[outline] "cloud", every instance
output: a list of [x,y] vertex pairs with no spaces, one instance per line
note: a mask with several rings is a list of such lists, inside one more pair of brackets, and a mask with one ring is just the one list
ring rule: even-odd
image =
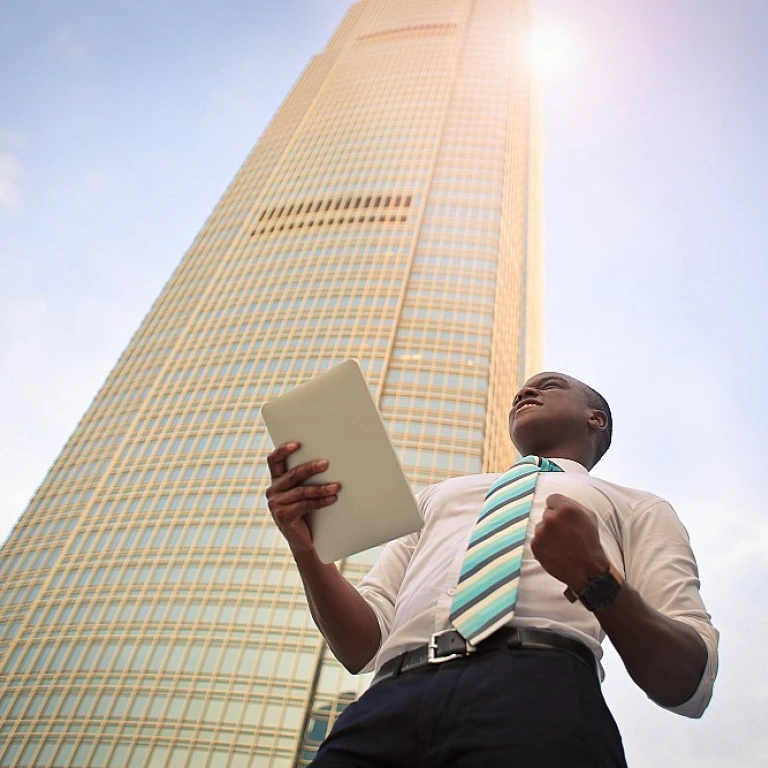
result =
[[0,127],[0,145],[14,149],[20,149],[26,145],[26,140],[22,135],[1,126]]
[[0,152],[0,208],[7,208],[18,204],[21,199],[21,194],[19,182],[22,171],[21,164],[15,154],[10,152]]
[[87,54],[88,49],[85,43],[77,39],[66,30],[61,30],[56,37],[55,48],[56,52],[63,58],[69,60],[75,60],[83,58]]

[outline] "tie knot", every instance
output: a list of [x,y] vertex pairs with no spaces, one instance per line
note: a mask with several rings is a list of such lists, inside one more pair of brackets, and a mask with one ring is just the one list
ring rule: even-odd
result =
[[529,455],[521,459],[515,466],[528,465],[533,465],[538,467],[541,472],[562,472],[563,470],[554,462],[547,458],[533,455]]

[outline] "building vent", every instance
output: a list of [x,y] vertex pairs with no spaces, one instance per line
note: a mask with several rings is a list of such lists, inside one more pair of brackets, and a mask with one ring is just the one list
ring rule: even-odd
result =
[[257,227],[251,232],[252,236],[280,231],[338,224],[349,224],[378,221],[384,223],[403,222],[407,221],[407,211],[412,205],[413,198],[411,194],[374,194],[303,200],[270,207],[263,210],[259,217]]
[[360,36],[357,39],[358,44],[363,44],[381,42],[398,39],[411,38],[422,38],[430,36],[444,36],[455,35],[458,26],[454,23],[442,23],[440,24],[419,24],[400,27]]

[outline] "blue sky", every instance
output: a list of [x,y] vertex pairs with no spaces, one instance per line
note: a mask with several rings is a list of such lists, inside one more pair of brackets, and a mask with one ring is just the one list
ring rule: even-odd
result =
[[[763,586],[768,579],[768,515],[763,504],[766,416],[761,387],[768,376],[765,359],[766,217],[768,166],[768,50],[764,43],[768,6],[763,0],[637,2],[633,0],[538,0],[544,38],[560,35],[561,62],[543,61],[544,176],[547,283],[547,367],[572,373],[599,388],[612,404],[616,422],[614,446],[595,472],[614,481],[654,491],[670,499],[688,528],[700,565],[705,600],[721,633],[721,669],[713,703],[701,722],[686,721],[657,709],[633,687],[615,656],[609,655],[605,693],[622,730],[631,766],[753,766],[768,764],[768,695],[761,638],[768,636]],[[6,536],[160,289],[309,58],[322,47],[349,5],[348,0],[292,0],[288,2],[68,2],[0,3],[0,324],[0,540]]]

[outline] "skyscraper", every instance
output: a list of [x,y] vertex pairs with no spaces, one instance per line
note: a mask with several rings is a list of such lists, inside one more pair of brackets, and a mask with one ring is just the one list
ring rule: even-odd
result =
[[[532,0],[360,0],[351,9],[326,47],[309,65],[208,219],[31,501],[0,555],[0,766],[288,766],[308,760],[334,717],[369,681],[348,675],[328,655],[308,614],[298,576],[265,507],[267,436],[259,414],[260,403],[349,357],[358,357],[415,489],[457,474],[504,468],[514,459],[507,433],[507,410],[517,384],[539,363],[541,327],[538,168],[535,100],[525,56]],[[377,554],[369,551],[341,564],[352,581],[365,573]]]

